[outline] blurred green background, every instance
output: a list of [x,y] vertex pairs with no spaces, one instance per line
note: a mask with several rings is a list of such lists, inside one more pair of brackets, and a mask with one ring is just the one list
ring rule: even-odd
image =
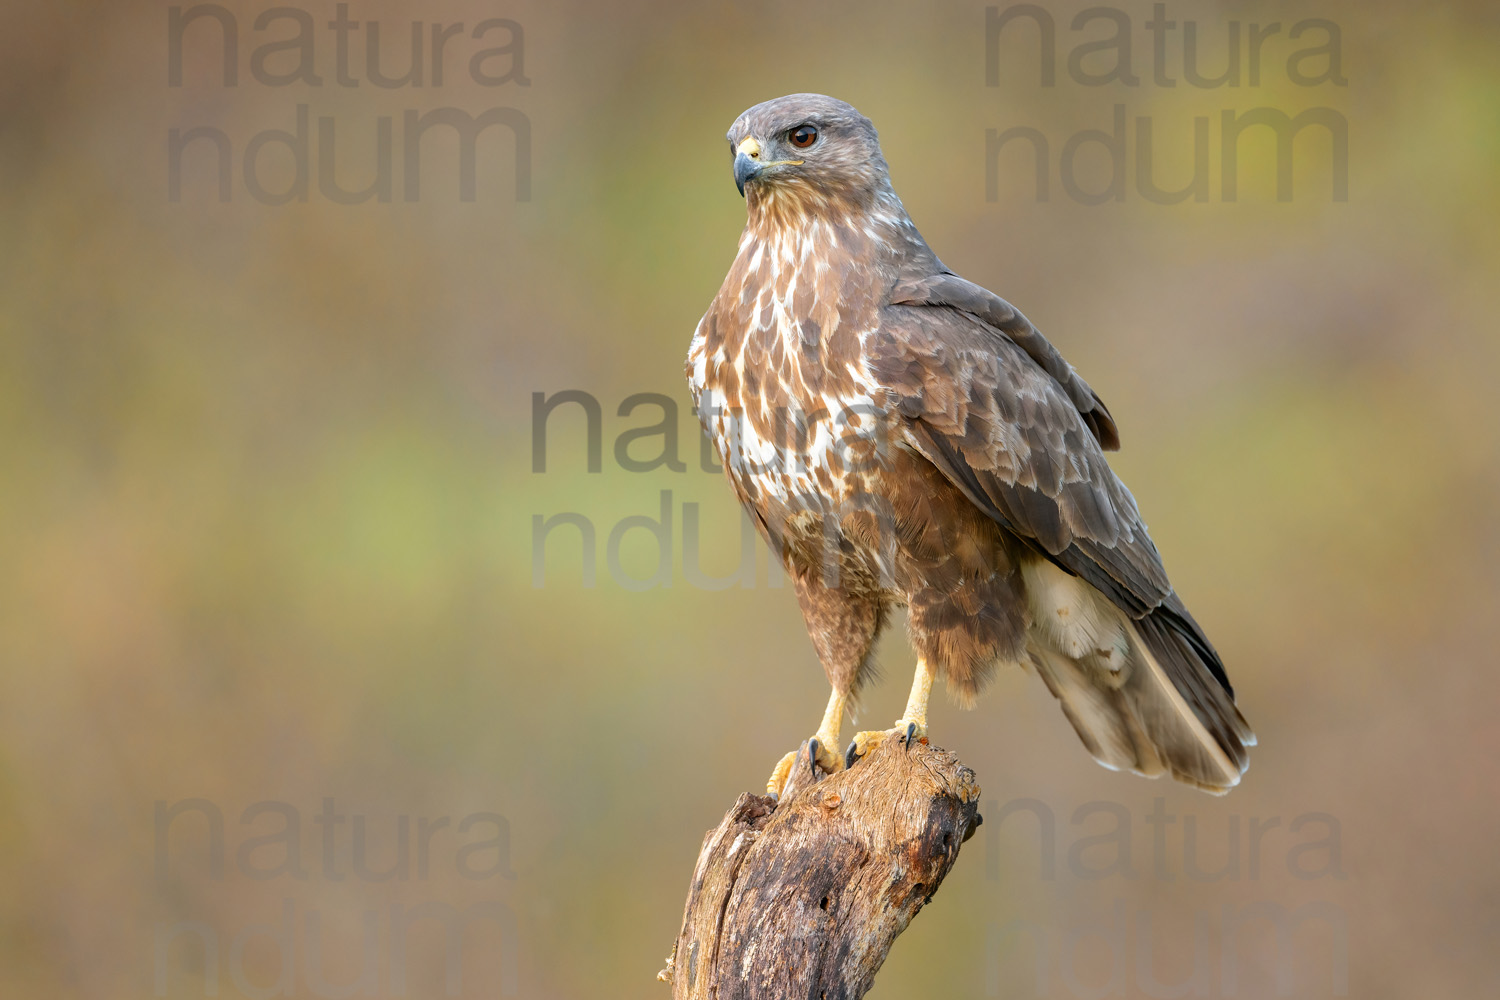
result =
[[[681,567],[685,505],[698,504],[704,571],[727,576],[738,558],[738,511],[720,476],[703,472],[681,364],[694,326],[728,268],[745,211],[731,180],[722,133],[749,104],[804,89],[847,98],[875,121],[905,205],[945,263],[1024,308],[1110,404],[1126,444],[1114,464],[1136,495],[1180,591],[1219,647],[1260,741],[1243,785],[1225,800],[1097,768],[1035,677],[1003,676],[972,713],[936,700],[931,731],[978,772],[989,818],[934,902],[897,944],[872,996],[1155,996],[1200,968],[1200,995],[1273,996],[1285,972],[1299,995],[1374,997],[1487,995],[1497,987],[1500,863],[1496,858],[1500,427],[1495,417],[1500,20],[1492,4],[1173,2],[1165,61],[1176,87],[1154,82],[1150,4],[1125,4],[1138,84],[1077,82],[1067,55],[1111,26],[1068,27],[1084,4],[1056,5],[1057,81],[1043,87],[1034,26],[1006,27],[987,87],[984,4],[351,3],[350,18],[379,24],[387,76],[405,72],[412,20],[427,21],[423,86],[378,87],[365,75],[365,30],[350,36],[352,88],[337,84],[331,2],[309,6],[320,84],[265,85],[251,77],[256,48],[297,33],[293,20],[253,27],[268,6],[228,2],[238,33],[238,84],[225,87],[218,25],[202,18],[185,31],[181,85],[169,86],[169,5],[61,2],[0,7],[0,996],[21,997],[246,996],[333,994],[309,972],[309,916],[321,929],[321,971],[332,984],[354,983],[373,918],[377,996],[443,995],[444,940],[432,926],[412,931],[404,995],[392,977],[392,905],[503,903],[515,927],[474,924],[464,935],[463,996],[656,997],[702,833],[815,725],[827,691],[791,596],[760,572],[752,588],[691,587]],[[437,128],[425,139],[420,198],[403,198],[404,113],[517,108],[531,125],[531,197],[517,201],[516,145],[502,126],[479,138],[475,200],[460,201],[455,141]],[[1221,193],[1221,113],[1332,108],[1348,122],[1348,201],[1331,198],[1332,142],[1316,127],[1297,137],[1291,200],[1276,199],[1276,145],[1264,128],[1242,138],[1236,202]],[[1058,159],[1069,135],[1110,126],[1118,103],[1131,121],[1124,200],[1086,207],[1060,186]],[[300,103],[312,116],[309,199],[264,205],[245,183],[242,156],[257,132],[294,129]],[[608,571],[606,541],[624,517],[657,514],[671,490],[675,563],[669,588],[630,589]],[[660,420],[654,406],[618,417],[619,402],[642,391],[672,397],[686,472],[623,470],[613,451],[620,432]],[[320,194],[317,119],[332,121],[342,187],[370,184],[379,118],[393,119],[394,198],[342,206]],[[1195,116],[1208,119],[1209,199],[1164,206],[1138,195],[1135,119],[1151,118],[1158,185],[1187,183]],[[474,81],[467,60],[512,33],[451,37],[441,86],[431,78],[430,24],[512,18],[525,38],[484,70],[525,76],[491,87]],[[588,391],[603,407],[603,470],[589,474],[582,411],[565,405],[550,420],[546,472],[532,471],[532,394]],[[1245,55],[1251,23],[1282,25],[1263,45],[1259,85],[1191,86],[1181,74],[1188,20],[1205,76],[1225,70],[1231,20]],[[896,627],[859,721],[882,727],[902,705],[913,659]],[[1297,84],[1285,63],[1328,31],[1287,32],[1305,17],[1332,21],[1345,84]],[[1045,202],[1020,142],[995,161],[998,197],[986,198],[986,129],[1037,128],[1051,147]],[[217,127],[232,145],[230,200],[220,201],[212,139],[187,147],[179,201],[169,197],[169,131]],[[202,812],[175,819],[160,872],[156,804],[195,798],[223,814],[226,870],[215,879]],[[534,587],[533,517],[580,513],[596,528],[595,587],[585,587],[577,529],[553,531]],[[462,817],[503,815],[510,843],[461,859]],[[1270,924],[1224,929],[1256,905],[1309,915],[1279,948]],[[632,529],[620,547],[624,572],[649,578],[657,557],[651,535]],[[387,882],[353,874],[358,821],[370,869],[400,868],[399,816],[409,817],[408,865]],[[287,149],[266,146],[259,179],[273,192],[295,181]],[[1079,184],[1103,188],[1109,167],[1098,144],[1077,151]],[[304,878],[276,870],[285,859],[288,816],[297,818]],[[416,865],[418,820],[442,818],[425,875]],[[1056,820],[1051,838],[1002,804],[1025,798]],[[296,938],[290,970],[270,934],[289,906]],[[340,816],[327,874],[319,814],[330,797]],[[1128,912],[1127,947],[1087,928]],[[260,68],[287,73],[297,53],[281,51]],[[1017,920],[1044,946],[1016,944]]]

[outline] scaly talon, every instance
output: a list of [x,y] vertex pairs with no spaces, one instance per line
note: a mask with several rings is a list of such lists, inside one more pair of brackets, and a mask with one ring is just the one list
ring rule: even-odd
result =
[[[810,755],[816,766],[831,774],[843,768],[844,763],[831,748],[837,745],[846,696],[834,689],[831,696],[818,732],[810,741]],[[767,782],[767,794],[779,798],[790,776],[799,751],[792,751],[780,759]]]
[[792,766],[795,762],[798,751],[793,751],[783,756],[774,768],[766,783],[766,794],[778,798],[790,775]]
[[927,733],[926,720],[929,696],[934,677],[933,672],[924,659],[919,658],[913,680],[913,684],[905,712],[892,729],[885,731],[866,731],[857,733],[847,749],[845,756],[845,767],[851,767],[855,761],[871,752],[888,738],[898,737],[903,739],[908,750],[915,740],[925,740]]
[[847,748],[845,756],[845,767],[851,767],[855,761],[869,754],[888,739],[897,738],[903,740],[908,749],[916,740],[926,739],[927,731],[925,724],[917,721],[904,719],[898,721],[892,729],[881,731],[864,731],[857,733]]
[[[767,782],[766,794],[779,798],[789,779],[800,752],[800,748],[783,756],[776,766]],[[820,768],[825,772],[831,774],[843,769],[843,763],[836,754],[816,738],[811,738],[810,743],[811,756],[816,768]]]

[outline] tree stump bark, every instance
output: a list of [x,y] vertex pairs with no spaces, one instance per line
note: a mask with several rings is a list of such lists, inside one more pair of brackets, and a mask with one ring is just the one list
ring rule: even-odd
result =
[[693,875],[680,933],[660,979],[672,983],[673,1000],[782,1000],[786,997],[849,1000],[865,995],[895,939],[933,895],[956,860],[960,847],[980,824],[976,776],[951,753],[919,741],[908,747],[904,739],[890,739],[849,769],[827,776],[813,764],[805,742],[779,804],[773,797],[743,793],[716,829],[707,833]]

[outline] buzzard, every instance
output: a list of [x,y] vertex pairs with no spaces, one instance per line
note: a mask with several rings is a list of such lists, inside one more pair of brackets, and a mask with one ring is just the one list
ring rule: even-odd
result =
[[[1104,766],[1154,777],[1163,774],[1218,794],[1238,783],[1254,741],[1215,649],[1174,591],[1130,493],[1110,469],[1104,453],[1120,446],[1115,421],[1102,401],[1049,341],[1010,303],[947,269],[919,234],[892,187],[874,127],[854,107],[823,95],[797,94],[756,105],[738,117],[727,135],[736,185],[747,202],[748,220],[727,278],[696,329],[685,365],[698,413],[722,460],[729,483],[785,567],[832,692],[812,751],[818,766],[830,771],[851,765],[884,739],[925,739],[929,691],[937,676],[966,708],[1000,665],[1031,666],[1040,674],[1089,752]],[[891,730],[857,733],[842,759],[836,754],[843,713],[872,672],[871,651],[892,610],[904,606],[917,664],[907,708]],[[792,752],[775,767],[767,791],[779,794],[795,758]]]

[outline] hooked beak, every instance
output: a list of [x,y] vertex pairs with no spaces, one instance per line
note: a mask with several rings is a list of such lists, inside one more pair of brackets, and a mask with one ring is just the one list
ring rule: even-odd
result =
[[745,194],[745,186],[748,181],[756,179],[772,168],[787,166],[800,166],[806,161],[800,160],[785,160],[765,161],[762,157],[762,150],[757,140],[753,137],[746,137],[736,149],[733,167],[736,185],[743,198]]
[[746,183],[758,177],[765,169],[760,160],[760,149],[758,141],[753,137],[748,137],[737,146],[733,166],[734,179],[739,193],[744,196]]

